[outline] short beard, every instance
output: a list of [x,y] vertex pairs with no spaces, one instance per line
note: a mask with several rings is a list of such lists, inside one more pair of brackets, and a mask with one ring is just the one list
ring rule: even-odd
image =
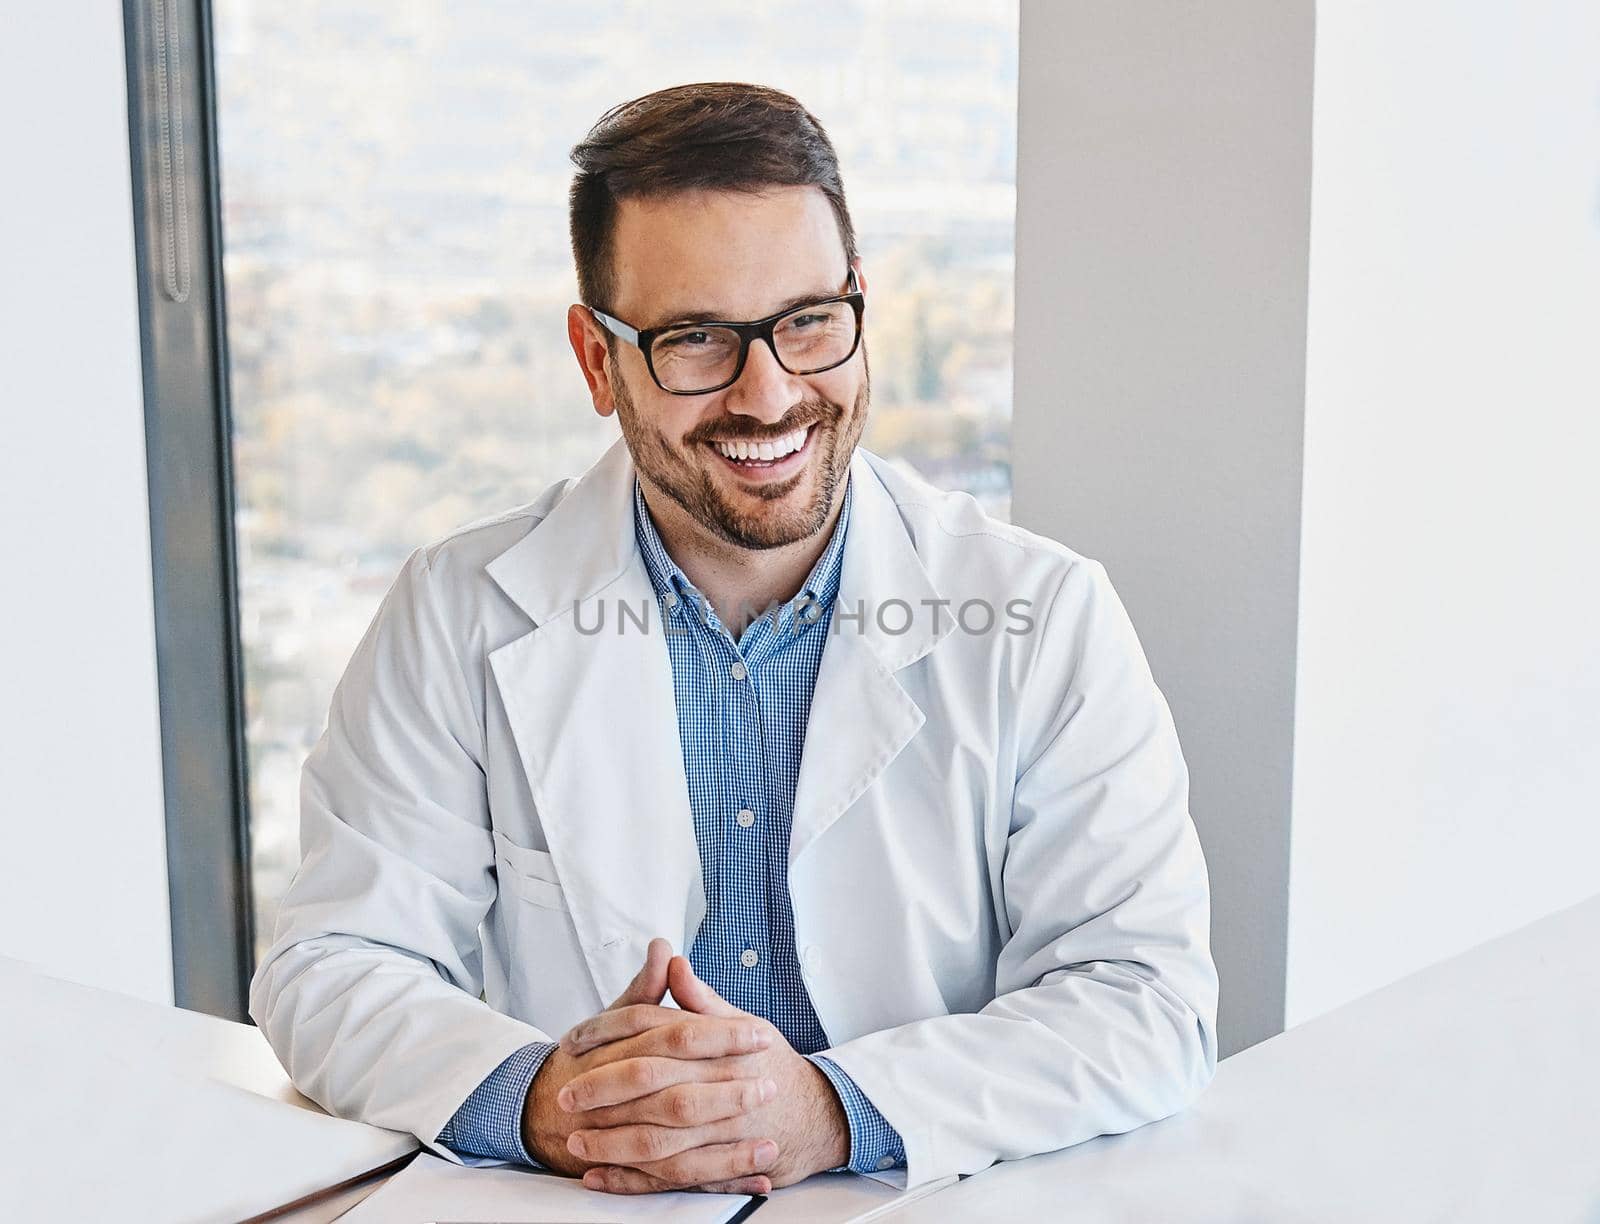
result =
[[[753,551],[782,547],[816,535],[826,524],[835,498],[865,425],[870,403],[870,373],[864,363],[864,381],[849,414],[832,400],[808,399],[795,404],[775,426],[759,435],[769,439],[812,424],[810,443],[820,457],[816,492],[810,503],[792,513],[746,514],[727,501],[708,471],[685,458],[682,451],[701,447],[710,437],[751,437],[750,431],[725,419],[692,430],[680,448],[640,417],[614,360],[608,363],[621,429],[637,470],[703,527],[727,543]],[[753,492],[762,499],[775,502],[789,495],[808,472],[804,470]]]

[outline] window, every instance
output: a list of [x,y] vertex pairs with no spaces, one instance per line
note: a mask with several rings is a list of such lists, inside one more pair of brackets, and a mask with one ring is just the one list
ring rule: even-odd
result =
[[317,3],[216,0],[213,19],[237,535],[257,955],[270,940],[276,905],[298,861],[298,770],[323,727],[334,683],[397,569],[412,548],[472,519],[528,500],[553,481],[584,470],[614,436],[614,424],[596,419],[565,338],[564,309],[576,298],[565,214],[570,148],[607,107],[682,81],[748,79],[792,91],[821,119],[835,142],[872,287],[873,418],[865,444],[1004,513],[1008,510],[1017,31],[1017,2],[878,0],[796,8],[705,0],[695,6],[362,0]]

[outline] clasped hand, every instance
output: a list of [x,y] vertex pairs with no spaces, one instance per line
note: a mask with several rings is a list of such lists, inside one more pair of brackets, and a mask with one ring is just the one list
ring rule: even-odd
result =
[[[699,979],[685,957],[672,956],[667,940],[654,939],[638,976],[610,1007],[570,1029],[539,1070],[528,1095],[523,1122],[525,1142],[534,1158],[557,1171],[582,1175],[585,1186],[619,1194],[684,1188],[760,1194],[846,1162],[849,1151],[848,1123],[828,1078],[763,1018],[730,1005]],[[659,1005],[669,991],[678,1008]]]

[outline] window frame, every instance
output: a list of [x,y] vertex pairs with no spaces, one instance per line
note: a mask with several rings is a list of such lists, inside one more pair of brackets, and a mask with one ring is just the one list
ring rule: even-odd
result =
[[176,1005],[246,1022],[254,923],[249,870],[249,805],[232,466],[210,4],[205,0],[123,0],[137,287],[138,291],[174,991]]

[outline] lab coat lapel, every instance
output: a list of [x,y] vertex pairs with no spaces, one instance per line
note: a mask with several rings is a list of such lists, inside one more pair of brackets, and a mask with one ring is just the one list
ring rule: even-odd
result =
[[643,961],[649,938],[664,935],[686,954],[705,914],[706,904],[679,739],[672,675],[654,593],[635,544],[632,511],[633,466],[620,440],[560,501],[541,525],[487,566],[492,577],[535,622],[533,631],[491,652],[490,661],[565,898],[601,998],[608,1003],[623,990]]
[[919,558],[899,508],[863,452],[857,451],[851,465],[852,503],[839,588],[815,687],[796,792],[789,854],[791,865],[868,789],[923,726],[925,714],[896,678],[896,672],[924,656],[954,625],[948,608],[934,616],[938,594]]

